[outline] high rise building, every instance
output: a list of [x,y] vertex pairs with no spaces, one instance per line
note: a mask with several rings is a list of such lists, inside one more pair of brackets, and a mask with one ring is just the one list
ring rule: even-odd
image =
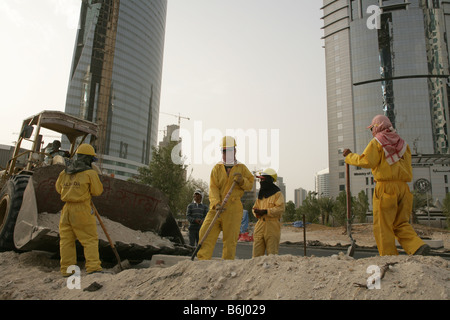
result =
[[303,202],[307,197],[308,193],[308,191],[302,188],[299,188],[294,190],[294,200],[295,208],[297,208],[301,206]]
[[315,180],[315,192],[317,192],[318,197],[330,197],[329,186],[329,169],[327,168],[316,173]]
[[[431,192],[432,198],[443,198],[448,189],[447,177],[450,173],[448,166],[449,142],[448,135],[449,113],[449,48],[446,36],[450,27],[450,5],[447,1],[433,0],[324,0],[322,6],[326,67],[329,155],[330,196],[336,197],[345,187],[345,165],[342,151],[346,148],[361,154],[373,136],[366,128],[376,114],[384,114],[389,117],[397,131],[410,146],[413,156],[413,180],[409,186],[416,187],[418,179],[427,179],[432,185]],[[374,188],[374,182],[370,170],[351,167],[351,183],[353,195],[364,189],[371,201]]]
[[99,138],[91,142],[97,149],[103,170],[125,179],[135,174],[138,167],[148,164],[151,158],[151,147],[157,146],[159,110],[167,5],[167,0],[82,0],[78,34],[76,39],[66,103],[66,112],[100,124],[100,133]]

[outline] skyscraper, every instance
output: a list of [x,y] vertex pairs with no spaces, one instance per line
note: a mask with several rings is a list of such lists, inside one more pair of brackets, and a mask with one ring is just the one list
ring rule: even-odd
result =
[[97,123],[100,128],[100,135],[93,143],[100,157],[102,168],[109,173],[113,173],[118,177],[126,178],[135,174],[138,167],[149,164],[151,156],[151,147],[157,145],[159,111],[167,4],[167,0],[82,0],[78,34],[76,39],[66,103],[66,112]]
[[[433,0],[323,0],[323,14],[327,85],[327,98],[329,145],[330,195],[335,197],[345,189],[345,166],[342,152],[345,147],[361,154],[372,136],[366,128],[376,114],[384,114],[389,117],[395,128],[409,145],[413,154],[413,180],[411,187],[418,178],[425,178],[433,182],[442,180],[440,186],[436,183],[432,191],[434,197],[443,197],[449,188],[442,182],[448,179],[442,176],[450,173],[432,169],[433,165],[447,166],[449,150],[448,128],[449,118],[449,49],[446,37],[447,31],[450,27],[450,5],[447,1]],[[352,194],[364,190],[371,200],[374,184],[373,178],[370,171],[353,167],[351,175]],[[424,161],[428,162],[427,170],[420,170]],[[428,155],[425,161],[423,155]]]

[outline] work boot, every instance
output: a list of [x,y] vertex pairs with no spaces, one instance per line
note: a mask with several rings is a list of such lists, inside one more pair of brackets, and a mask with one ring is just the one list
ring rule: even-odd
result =
[[413,254],[415,255],[419,255],[426,256],[430,255],[430,251],[431,249],[429,245],[427,244],[425,244],[418,248],[417,251]]

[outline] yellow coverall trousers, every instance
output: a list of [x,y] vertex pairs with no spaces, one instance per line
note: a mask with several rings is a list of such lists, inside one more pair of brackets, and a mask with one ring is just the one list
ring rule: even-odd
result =
[[[242,221],[243,211],[241,201],[236,201],[233,203],[228,203],[224,212],[219,217],[214,224],[209,234],[206,239],[202,244],[197,256],[199,260],[210,260],[212,256],[218,237],[221,231],[223,232],[223,244],[222,259],[227,260],[231,260],[235,259],[236,249],[240,231],[240,222]],[[199,233],[199,239],[202,239],[216,214],[216,210],[210,210],[207,215],[203,223]]]
[[59,225],[60,235],[61,274],[66,274],[69,266],[77,264],[76,244],[75,240],[79,240],[84,250],[84,255],[86,262],[86,272],[89,273],[102,270],[98,247],[98,237],[95,213],[91,213],[90,201],[81,203],[66,203],[62,211]]
[[409,219],[412,211],[413,196],[410,191],[409,187],[406,182],[396,181],[379,181],[376,185],[375,192],[373,198],[373,230],[380,256],[389,255],[399,255],[395,243],[395,237],[407,254],[414,254],[420,246],[425,243],[420,239],[412,227],[409,223]]

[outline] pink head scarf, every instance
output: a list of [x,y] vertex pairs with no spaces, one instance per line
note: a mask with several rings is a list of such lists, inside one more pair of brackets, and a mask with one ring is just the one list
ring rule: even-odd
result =
[[378,115],[373,118],[371,125],[367,129],[371,129],[372,133],[375,138],[382,146],[384,150],[387,162],[391,165],[395,163],[401,159],[406,150],[407,145],[403,139],[398,135],[393,127],[391,122],[386,116],[382,115]]

